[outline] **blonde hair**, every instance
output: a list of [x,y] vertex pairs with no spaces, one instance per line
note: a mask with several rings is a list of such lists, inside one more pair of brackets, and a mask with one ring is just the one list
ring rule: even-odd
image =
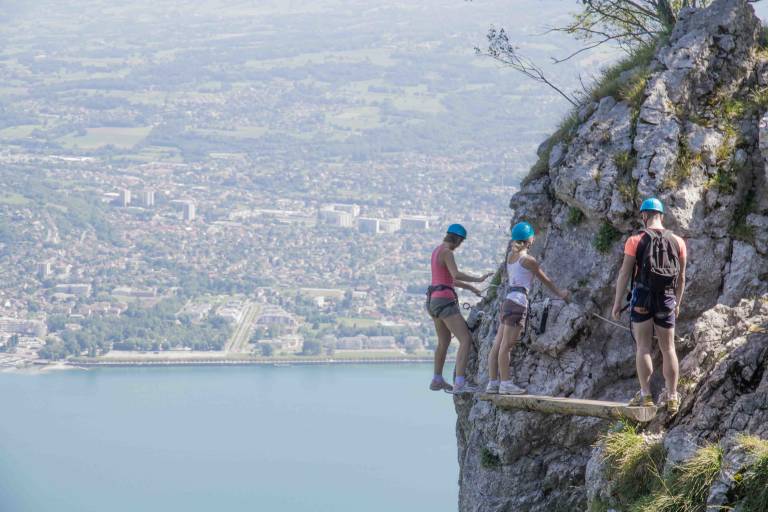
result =
[[526,240],[512,240],[510,243],[509,252],[515,254],[519,253],[530,248],[533,242],[534,238],[532,237]]
[[529,244],[527,240],[523,241],[524,240],[513,240],[511,243],[510,250],[511,252],[518,253],[522,251],[527,249],[529,246]]

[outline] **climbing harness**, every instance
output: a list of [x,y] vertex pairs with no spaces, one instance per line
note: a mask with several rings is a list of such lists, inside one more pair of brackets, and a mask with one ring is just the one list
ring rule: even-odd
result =
[[[439,318],[439,317],[443,310],[458,303],[458,296],[454,288],[448,285],[439,284],[437,285],[431,285],[427,287],[426,294],[426,301],[425,306],[428,313],[432,318]],[[449,290],[453,293],[455,299],[451,302],[447,303],[441,306],[433,313],[430,307],[433,293],[438,291]]]

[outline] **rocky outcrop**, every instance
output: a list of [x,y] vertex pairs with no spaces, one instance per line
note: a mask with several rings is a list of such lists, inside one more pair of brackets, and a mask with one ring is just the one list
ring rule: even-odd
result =
[[[759,45],[760,23],[745,0],[717,0],[706,10],[685,10],[666,44],[658,48],[651,63],[640,63],[645,73],[627,73],[627,81],[647,77],[644,93],[637,103],[608,96],[580,108],[578,122],[562,141],[551,141],[547,172],[529,182],[512,198],[513,222],[526,219],[537,227],[538,237],[534,249],[548,275],[574,293],[574,304],[552,303],[546,331],[539,335],[533,328],[512,354],[513,376],[533,394],[614,400],[628,399],[636,389],[633,342],[626,332],[589,314],[609,315],[615,280],[622,257],[621,237],[639,228],[636,213],[639,198],[656,194],[667,206],[666,224],[686,238],[690,259],[677,343],[686,393],[680,413],[674,418],[660,417],[649,426],[674,448],[682,438],[697,443],[729,437],[740,431],[768,437],[768,387],[764,373],[768,336],[759,332],[768,321],[768,201],[766,197],[766,159],[768,155],[768,104],[758,94],[768,83],[768,64]],[[528,511],[585,510],[589,478],[600,473],[592,446],[608,424],[604,420],[501,410],[488,402],[469,397],[455,397],[460,472],[460,511]],[[486,361],[497,327],[500,294],[485,301],[486,316],[476,335],[476,350],[470,365],[470,376],[481,385],[487,381]],[[537,325],[545,291],[534,287],[531,324]],[[721,496],[729,484],[725,474],[713,492]],[[662,386],[658,370],[653,380],[656,391]]]

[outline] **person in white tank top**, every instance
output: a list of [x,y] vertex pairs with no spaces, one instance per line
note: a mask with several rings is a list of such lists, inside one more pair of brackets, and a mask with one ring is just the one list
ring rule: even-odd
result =
[[517,259],[514,263],[507,263],[506,266],[508,278],[508,292],[505,298],[525,307],[528,307],[527,293],[520,290],[522,288],[528,291],[531,288],[534,276],[532,271],[524,267],[521,263],[521,257],[527,255],[527,251],[525,248],[519,255]]
[[571,294],[566,290],[559,289],[544,272],[534,257],[528,254],[528,250],[535,242],[533,226],[526,222],[522,222],[515,225],[512,230],[512,240],[507,257],[506,271],[508,276],[507,293],[501,305],[499,328],[489,355],[488,368],[490,380],[486,389],[486,393],[513,394],[523,394],[527,391],[514,384],[510,376],[510,354],[517,342],[526,320],[529,304],[528,297],[534,278],[537,278],[556,295],[568,302]]

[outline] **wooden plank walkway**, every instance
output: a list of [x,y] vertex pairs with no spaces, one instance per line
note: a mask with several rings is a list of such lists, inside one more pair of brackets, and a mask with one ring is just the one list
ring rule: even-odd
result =
[[651,421],[657,413],[657,406],[643,407],[628,407],[626,403],[559,397],[554,397],[530,395],[508,395],[488,394],[482,393],[479,398],[494,403],[497,407],[505,409],[518,410],[555,414],[596,417],[607,419],[628,419],[643,423]]

